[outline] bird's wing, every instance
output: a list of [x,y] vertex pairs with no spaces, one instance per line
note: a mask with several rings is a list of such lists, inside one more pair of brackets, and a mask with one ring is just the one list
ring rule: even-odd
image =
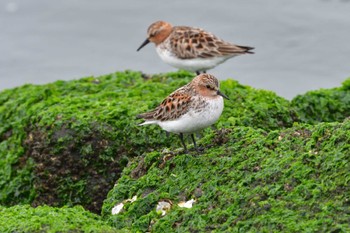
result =
[[170,45],[173,51],[175,51],[177,56],[182,59],[201,58],[208,58],[220,56],[232,56],[240,54],[249,53],[249,50],[253,49],[252,47],[240,46],[224,41],[218,38],[214,35],[199,28],[186,27],[182,26],[180,27],[174,27],[172,34],[172,38],[170,41]]
[[177,119],[186,113],[187,113],[190,107],[191,103],[191,96],[187,94],[179,92],[176,92],[171,94],[166,98],[165,98],[159,106],[153,110],[149,112],[148,112],[138,115],[138,118],[142,118],[146,120],[156,120],[160,121],[173,120]]

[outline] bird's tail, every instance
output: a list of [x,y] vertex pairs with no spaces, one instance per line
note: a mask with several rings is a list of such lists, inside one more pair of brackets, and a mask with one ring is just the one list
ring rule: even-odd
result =
[[152,112],[146,112],[148,113],[143,113],[136,116],[137,119],[144,119],[145,121],[139,124],[138,125],[140,126],[150,124],[156,124],[156,120],[153,120],[152,117]]
[[254,52],[250,50],[253,50],[254,48],[255,47],[243,46],[237,46],[245,51],[244,52],[244,53],[253,54],[254,54]]
[[137,125],[140,126],[151,124],[155,124],[158,122],[154,121],[145,121]]

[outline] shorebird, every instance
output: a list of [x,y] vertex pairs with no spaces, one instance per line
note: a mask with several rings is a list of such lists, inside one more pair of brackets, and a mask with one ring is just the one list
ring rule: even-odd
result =
[[178,134],[185,151],[188,151],[184,140],[184,134],[190,134],[195,148],[198,149],[195,140],[194,133],[215,123],[222,113],[224,106],[224,98],[228,99],[228,97],[219,91],[219,82],[213,75],[207,74],[200,74],[194,78],[191,82],[173,92],[161,102],[161,104],[154,109],[148,112],[140,114],[136,117],[146,120],[139,125],[153,124],[157,124],[165,131]]
[[153,42],[156,46],[156,50],[161,59],[166,63],[174,67],[198,73],[204,72],[215,67],[230,58],[243,54],[253,54],[253,47],[236,45],[225,41],[217,37],[211,33],[199,28],[184,26],[175,26],[163,21],[157,21],[149,26],[146,39],[137,50],[138,51],[150,42]]

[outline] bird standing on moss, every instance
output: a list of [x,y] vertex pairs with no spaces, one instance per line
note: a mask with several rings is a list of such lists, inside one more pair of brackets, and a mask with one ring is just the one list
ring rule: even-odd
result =
[[165,131],[178,134],[185,151],[188,151],[184,140],[184,134],[190,134],[195,148],[198,149],[195,140],[194,133],[215,123],[218,119],[223,111],[224,103],[223,98],[229,99],[227,96],[220,92],[218,80],[212,75],[208,74],[200,74],[194,78],[191,82],[175,91],[165,98],[160,105],[153,110],[139,115],[137,117],[146,120],[139,125],[153,124],[157,124]]

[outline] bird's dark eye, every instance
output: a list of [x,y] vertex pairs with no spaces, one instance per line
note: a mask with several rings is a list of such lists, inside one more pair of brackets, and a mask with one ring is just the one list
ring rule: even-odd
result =
[[211,89],[211,86],[210,85],[206,85],[206,88]]
[[158,35],[159,33],[159,31],[155,30],[157,31],[152,31],[150,34],[151,37],[154,37]]

